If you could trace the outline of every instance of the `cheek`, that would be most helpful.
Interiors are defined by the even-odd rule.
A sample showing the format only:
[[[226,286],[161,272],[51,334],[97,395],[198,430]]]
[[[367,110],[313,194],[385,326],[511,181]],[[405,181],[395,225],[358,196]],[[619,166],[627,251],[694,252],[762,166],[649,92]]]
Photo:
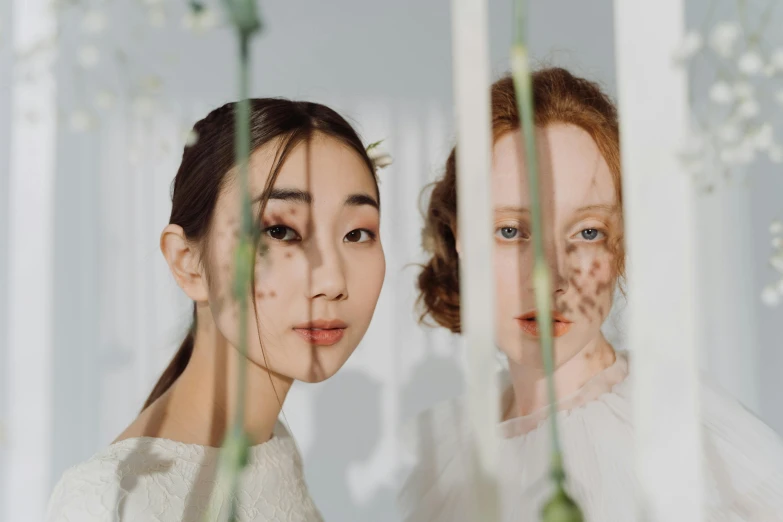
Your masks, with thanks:
[[[350,295],[355,307],[366,313],[369,322],[380,294],[385,277],[386,267],[385,256],[382,249],[374,249],[358,254],[347,253],[345,260]]]
[[[614,286],[614,256],[600,243],[599,245],[586,245],[575,248],[569,256],[570,274],[569,283],[576,298],[570,307],[589,319],[603,321],[607,314],[611,305],[612,293]]]
[[[254,277],[254,296],[258,307],[264,306],[267,311],[273,310],[273,305],[294,295],[308,279],[302,275],[308,273],[300,251],[293,247],[282,247],[278,246],[269,249],[263,256],[257,256]]]
[[[533,259],[529,248],[521,247],[496,246],[494,253],[494,272],[496,299],[499,308],[507,310],[512,306],[514,311],[520,311],[520,307],[528,306],[528,301],[534,299],[531,288],[531,283]]]

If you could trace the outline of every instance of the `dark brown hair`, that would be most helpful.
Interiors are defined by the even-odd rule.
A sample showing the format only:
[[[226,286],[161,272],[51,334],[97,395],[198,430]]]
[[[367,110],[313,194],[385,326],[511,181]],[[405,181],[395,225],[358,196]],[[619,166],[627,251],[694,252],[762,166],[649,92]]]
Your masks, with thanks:
[[[172,209],[169,223],[181,226],[188,240],[200,242],[203,254],[209,248],[206,241],[217,201],[228,174],[235,165],[235,132],[234,123],[235,103],[229,103],[214,110],[194,125],[195,143],[184,148],[182,160],[172,186]],[[250,151],[254,151],[275,140],[279,140],[275,162],[263,193],[268,194],[288,154],[299,143],[319,134],[335,139],[356,152],[365,162],[378,190],[374,167],[359,136],[349,123],[335,111],[321,104],[273,98],[251,99],[250,137],[251,141]],[[171,362],[162,374],[144,404],[144,410],[171,387],[187,366],[193,351],[196,332],[196,307],[194,302],[193,323]],[[261,209],[266,204],[262,199]]]
[[[433,184],[423,230],[423,246],[432,255],[418,276],[419,304],[422,310],[421,321],[429,316],[439,325],[455,333],[460,333],[460,300],[458,255],[456,249],[457,211],[456,146],[446,161],[444,176]],[[575,76],[563,68],[546,68],[532,74],[535,126],[541,127],[556,123],[572,124],[585,130],[593,139],[608,165],[614,179],[618,202],[622,205],[620,171],[620,147],[617,111],[613,103],[597,84]],[[493,140],[497,141],[503,135],[521,127],[512,77],[506,76],[491,86],[491,113]],[[618,234],[613,235],[609,247],[615,254],[615,272],[619,277],[624,274],[624,248],[620,223]]]

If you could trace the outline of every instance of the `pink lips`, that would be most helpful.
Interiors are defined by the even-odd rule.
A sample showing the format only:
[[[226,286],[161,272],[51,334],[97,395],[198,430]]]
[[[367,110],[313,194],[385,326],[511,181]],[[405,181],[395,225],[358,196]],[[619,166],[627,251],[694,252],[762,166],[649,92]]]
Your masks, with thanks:
[[[532,337],[536,338],[540,337],[540,333],[537,320],[537,315],[536,311],[531,311],[516,318],[517,322],[524,333]],[[554,337],[559,337],[566,334],[571,328],[572,322],[568,320],[560,313],[552,311],[553,329],[553,333]]]
[[[343,338],[347,326],[344,322],[337,320],[313,320],[296,326],[292,329],[311,345],[324,346],[330,346],[335,344]]]

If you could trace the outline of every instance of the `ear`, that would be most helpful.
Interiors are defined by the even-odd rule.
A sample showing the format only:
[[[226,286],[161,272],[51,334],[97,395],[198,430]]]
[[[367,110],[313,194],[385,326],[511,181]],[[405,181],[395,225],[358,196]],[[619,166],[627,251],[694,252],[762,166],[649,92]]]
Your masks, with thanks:
[[[161,235],[160,244],[161,251],[168,264],[171,272],[179,287],[195,302],[204,302],[208,300],[208,285],[200,264],[200,256],[194,245],[188,241],[181,226],[169,224],[164,229]]]

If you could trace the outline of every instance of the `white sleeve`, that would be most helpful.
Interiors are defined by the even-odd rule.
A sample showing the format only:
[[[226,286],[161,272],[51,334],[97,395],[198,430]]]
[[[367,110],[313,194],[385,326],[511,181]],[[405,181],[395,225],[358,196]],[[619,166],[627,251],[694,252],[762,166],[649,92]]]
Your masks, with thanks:
[[[702,396],[702,407],[704,418],[705,455],[708,472],[707,479],[713,482],[718,497],[706,499],[708,507],[708,520],[740,520],[746,522],[783,522],[783,439],[738,402],[713,385],[704,384]]]

